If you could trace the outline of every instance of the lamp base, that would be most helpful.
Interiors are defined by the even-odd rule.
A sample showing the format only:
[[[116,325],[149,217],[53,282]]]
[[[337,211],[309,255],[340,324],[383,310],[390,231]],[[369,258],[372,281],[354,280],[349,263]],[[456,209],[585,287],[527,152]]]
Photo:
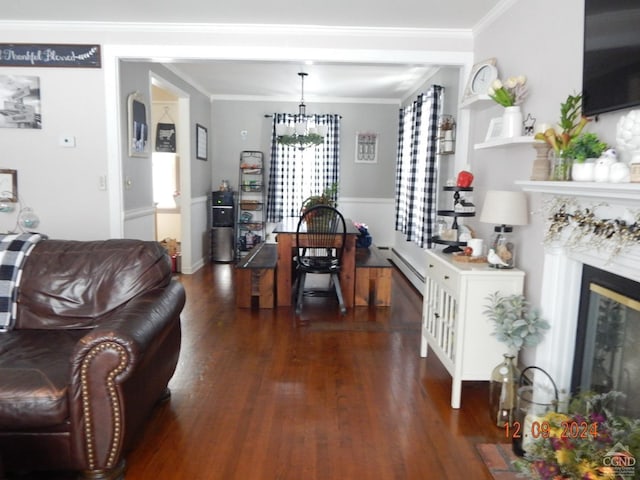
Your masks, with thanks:
[[[515,245],[511,237],[512,227],[505,225],[494,227],[494,233],[491,239],[489,252],[487,258],[490,267],[500,269],[510,269],[515,267]]]

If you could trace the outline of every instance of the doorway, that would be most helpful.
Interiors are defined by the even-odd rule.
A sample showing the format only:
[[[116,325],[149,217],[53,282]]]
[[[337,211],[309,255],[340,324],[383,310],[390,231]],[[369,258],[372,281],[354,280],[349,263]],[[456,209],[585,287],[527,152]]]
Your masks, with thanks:
[[[188,182],[189,175],[188,162],[181,160],[189,157],[188,106],[189,96],[156,75],[152,75],[150,88],[151,94],[151,119],[153,142],[152,162],[153,200],[155,208],[155,239],[163,244],[171,254],[174,271],[181,272],[183,264],[188,271],[191,260],[188,202],[184,204],[183,199],[189,199]]]

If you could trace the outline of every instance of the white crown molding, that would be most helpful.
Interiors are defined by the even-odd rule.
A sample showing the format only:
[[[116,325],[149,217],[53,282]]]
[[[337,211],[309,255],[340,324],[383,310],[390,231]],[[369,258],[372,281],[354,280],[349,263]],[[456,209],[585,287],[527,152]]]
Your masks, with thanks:
[[[488,28],[509,9],[519,1],[517,0],[502,0],[497,4],[472,28],[473,38],[479,33],[487,29]]]
[[[329,97],[315,98],[305,96],[305,102],[311,110],[314,102],[319,103],[340,103],[363,104],[381,104],[400,105],[402,101],[398,98],[370,98],[348,97]],[[291,102],[300,103],[300,97],[288,96],[270,96],[248,95],[217,95],[213,94],[209,96],[211,101],[241,101],[254,102],[258,101],[277,102]]]
[[[469,29],[401,28],[381,27],[363,27],[273,24],[239,24],[193,23],[97,22],[63,21],[22,21],[0,20],[0,28],[20,30],[28,29],[50,31],[135,32],[202,33],[209,33],[243,35],[253,35],[316,36],[386,37],[427,39],[432,38],[468,40],[472,38],[473,32]]]

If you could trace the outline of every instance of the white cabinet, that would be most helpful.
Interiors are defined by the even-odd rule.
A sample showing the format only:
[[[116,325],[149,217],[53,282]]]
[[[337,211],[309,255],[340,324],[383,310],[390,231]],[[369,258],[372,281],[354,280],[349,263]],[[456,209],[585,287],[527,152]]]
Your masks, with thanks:
[[[438,357],[452,377],[451,408],[460,408],[462,381],[480,381],[489,380],[493,368],[501,362],[506,351],[506,347],[491,335],[493,326],[483,313],[488,302],[487,297],[492,293],[498,291],[504,295],[523,293],[524,272],[517,269],[493,269],[486,264],[454,262],[451,255],[430,249],[426,252],[427,268],[423,304],[420,355],[427,358],[428,349]]]

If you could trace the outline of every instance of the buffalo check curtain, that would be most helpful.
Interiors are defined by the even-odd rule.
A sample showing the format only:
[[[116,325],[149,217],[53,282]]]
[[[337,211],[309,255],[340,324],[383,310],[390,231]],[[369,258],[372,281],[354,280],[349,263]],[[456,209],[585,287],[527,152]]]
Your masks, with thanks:
[[[399,129],[395,186],[396,217],[395,229],[403,233],[407,241],[412,241],[420,246],[430,248],[436,212],[437,186],[437,125],[441,110],[443,90],[441,86],[433,85],[427,93],[422,94],[411,104],[401,109],[399,113]]]
[[[267,221],[274,222],[279,222],[285,217],[296,217],[300,215],[300,211],[303,201],[311,195],[319,195],[328,187],[339,181],[340,125],[340,116],[336,114],[308,115],[307,117],[313,125],[327,125],[327,134],[322,145],[308,147],[302,150],[295,146],[282,145],[277,142],[276,129],[279,124],[293,125],[299,116],[292,114],[273,114],[272,135],[267,208]]]

